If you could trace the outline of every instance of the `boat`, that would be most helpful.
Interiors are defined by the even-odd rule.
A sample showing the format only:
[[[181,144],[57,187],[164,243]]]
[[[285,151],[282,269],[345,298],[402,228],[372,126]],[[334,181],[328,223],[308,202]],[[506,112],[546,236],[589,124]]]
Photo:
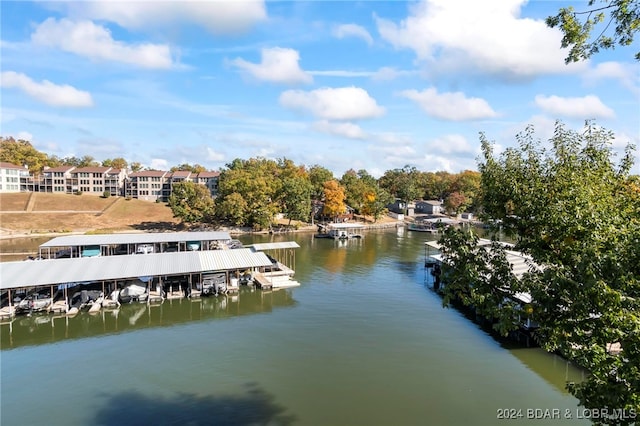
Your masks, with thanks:
[[[226,294],[228,289],[226,279],[226,274],[222,273],[215,274],[203,275],[202,289],[201,296],[211,296],[221,294]]]
[[[422,221],[415,221],[417,222],[412,222],[408,224],[407,229],[411,231],[424,232],[432,233],[436,233],[439,231],[437,226],[435,223]]]
[[[131,303],[137,301],[146,301],[148,294],[146,286],[135,284],[130,284],[122,289],[119,293],[119,301],[122,303]]]
[[[88,310],[94,312],[100,308],[103,297],[102,291],[96,290],[82,290],[73,294],[71,298],[69,306],[72,308],[77,308],[77,310]],[[98,307],[94,307],[95,304]]]
[[[40,312],[47,310],[52,303],[52,299],[48,293],[33,293],[28,296],[20,301],[15,308],[15,314],[31,313]]]
[[[315,235],[316,238],[330,238],[340,240],[344,240],[358,238],[362,238],[362,235],[358,231],[364,227],[360,224],[342,223],[332,223],[327,225],[321,224],[318,225],[318,234]]]

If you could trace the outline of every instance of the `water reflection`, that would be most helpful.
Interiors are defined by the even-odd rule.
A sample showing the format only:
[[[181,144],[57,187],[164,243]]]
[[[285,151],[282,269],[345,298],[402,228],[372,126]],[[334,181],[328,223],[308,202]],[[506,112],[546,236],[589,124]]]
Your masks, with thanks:
[[[200,395],[183,393],[169,396],[147,395],[133,391],[124,392],[113,395],[104,395],[101,399],[105,403],[96,410],[92,424],[100,426],[157,425],[227,425],[232,426],[255,425],[289,425],[295,423],[296,417],[286,413],[286,408],[274,403],[275,398],[255,383],[245,384],[245,393],[241,395]]]
[[[156,305],[141,303],[126,304],[115,310],[103,310],[95,314],[91,314],[83,312],[73,317],[46,314],[29,316],[18,316],[11,320],[0,325],[0,348],[4,350],[29,345],[52,343],[67,339],[78,339],[105,334],[125,332],[133,330],[152,327],[169,326],[190,321],[227,318],[236,316],[269,312],[275,309],[294,306],[295,302],[289,290],[263,291],[246,288],[241,290],[239,294],[206,298],[165,300],[162,304]]]

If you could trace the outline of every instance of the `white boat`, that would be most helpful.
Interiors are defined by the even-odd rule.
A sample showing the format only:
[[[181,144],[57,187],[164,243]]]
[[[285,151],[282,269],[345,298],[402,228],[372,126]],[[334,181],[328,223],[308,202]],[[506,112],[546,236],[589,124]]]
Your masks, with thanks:
[[[413,222],[408,224],[407,228],[411,231],[424,232],[433,233],[437,233],[438,231],[437,225],[431,222],[425,222],[419,221],[421,222]]]
[[[52,298],[47,294],[34,293],[21,300],[15,308],[15,314],[28,313],[32,313],[45,311],[50,306],[52,302]]]
[[[136,301],[146,301],[148,295],[146,286],[142,286],[137,284],[130,284],[121,290],[119,294],[119,301],[122,303],[130,303]]]

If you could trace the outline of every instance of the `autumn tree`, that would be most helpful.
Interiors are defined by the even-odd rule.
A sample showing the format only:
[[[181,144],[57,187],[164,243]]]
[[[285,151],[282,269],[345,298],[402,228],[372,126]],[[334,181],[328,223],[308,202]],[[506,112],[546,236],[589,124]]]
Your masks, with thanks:
[[[324,202],[323,215],[335,217],[346,212],[346,205],[345,203],[346,197],[344,189],[337,180],[333,179],[324,183]]]
[[[130,164],[130,168],[133,173],[138,172],[142,170],[143,168],[142,164],[138,162],[133,162]]]
[[[15,140],[13,137],[5,138],[0,137],[0,161],[7,162],[21,166],[27,166],[31,174],[39,174],[45,166],[49,166],[50,164],[48,156],[34,148],[30,142],[23,140]]]
[[[173,185],[171,194],[168,201],[168,204],[172,211],[174,216],[187,224],[209,222],[213,216],[214,210],[214,202],[208,190],[205,186],[189,181],[183,181]]]
[[[334,179],[333,173],[329,170],[324,167],[318,165],[314,165],[309,168],[308,173],[309,179],[312,185],[312,198],[316,200],[322,200],[324,193],[324,183],[330,180]]]
[[[589,0],[587,7],[583,10],[575,10],[572,6],[560,8],[558,14],[547,17],[546,22],[550,28],[559,28],[563,34],[561,46],[570,49],[565,61],[567,63],[585,60],[602,50],[612,49],[618,46],[630,46],[633,42],[635,35],[640,29],[640,2],[636,0]],[[635,52],[635,58],[640,61],[640,52]]]

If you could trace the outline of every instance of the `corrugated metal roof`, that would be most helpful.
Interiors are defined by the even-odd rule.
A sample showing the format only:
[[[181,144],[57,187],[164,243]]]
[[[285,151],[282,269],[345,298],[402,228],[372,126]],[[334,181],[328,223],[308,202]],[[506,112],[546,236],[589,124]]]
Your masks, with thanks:
[[[133,244],[172,242],[201,241],[224,240],[230,240],[231,238],[228,232],[221,232],[207,231],[205,232],[181,232],[159,233],[107,234],[83,235],[73,235],[57,237],[41,245],[40,248],[80,246],[87,245]]]
[[[254,252],[249,249],[234,249],[232,250],[221,250],[148,254],[47,260],[7,262],[0,263],[0,289],[53,285],[74,282],[84,282],[123,279],[155,275],[174,275],[221,270],[231,270],[267,266],[272,265],[270,260],[263,252]]]
[[[257,251],[262,251],[274,249],[279,249],[298,248],[300,247],[298,243],[294,241],[288,241],[286,242],[259,243],[248,246],[248,247],[252,247]]]

